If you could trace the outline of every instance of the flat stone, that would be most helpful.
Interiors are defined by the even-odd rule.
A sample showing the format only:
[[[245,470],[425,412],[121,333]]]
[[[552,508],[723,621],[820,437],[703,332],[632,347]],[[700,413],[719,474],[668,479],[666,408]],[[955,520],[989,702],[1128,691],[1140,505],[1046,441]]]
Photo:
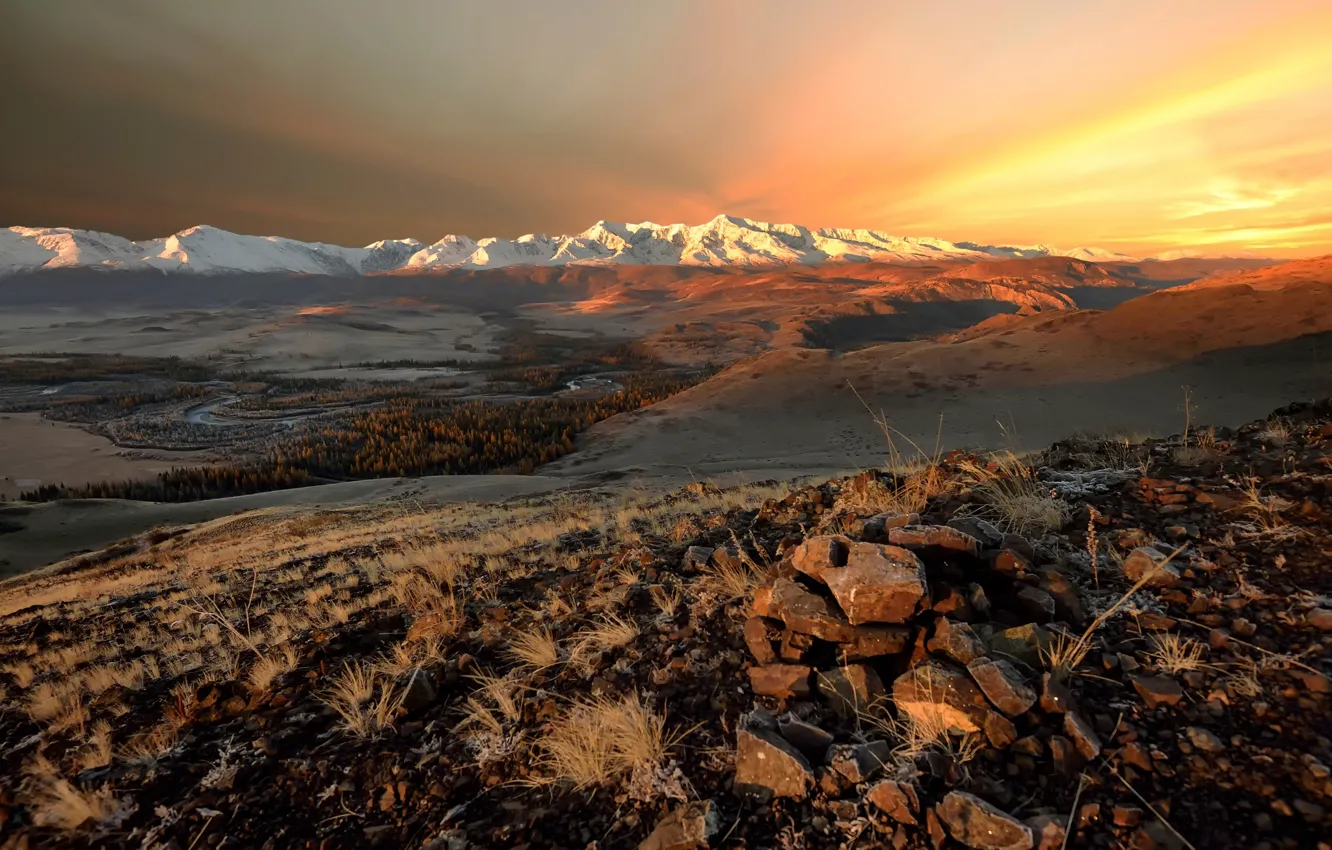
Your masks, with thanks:
[[[760,665],[772,664],[778,659],[773,647],[773,641],[780,634],[769,619],[762,617],[754,616],[747,619],[744,625],[743,634],[746,645],[754,659]]]
[[[1064,728],[1067,735],[1079,752],[1089,760],[1094,758],[1100,754],[1103,748],[1102,742],[1090,725],[1076,712],[1070,711],[1064,715]]]
[[[1037,698],[1035,691],[1025,682],[1021,673],[1009,662],[1002,660],[991,660],[987,658],[979,658],[968,664],[968,671],[986,696],[998,709],[1011,717],[1016,717],[1028,712],[1036,702]]]
[[[919,604],[928,594],[924,566],[918,557],[904,549],[872,543],[855,543],[850,546],[845,567],[827,567],[820,570],[818,577],[827,585],[851,624],[858,625],[869,623],[903,623],[914,614]]]
[[[945,796],[943,802],[936,807],[936,811],[953,839],[974,850],[1032,850],[1035,843],[1032,828],[975,796],[967,793],[954,791]]]
[[[1126,577],[1135,584],[1146,579],[1144,586],[1158,588],[1171,587],[1180,580],[1180,573],[1173,563],[1167,563],[1167,555],[1154,548],[1144,546],[1134,549],[1124,561],[1123,568]]]
[[[945,618],[938,619],[935,625],[933,634],[927,644],[927,648],[931,653],[943,655],[965,666],[986,655],[987,650],[985,645],[970,625]]]
[[[919,826],[918,816],[920,809],[920,803],[914,786],[908,783],[902,783],[890,780],[883,780],[870,787],[865,795],[865,799],[871,804],[899,823],[911,826]]]
[[[890,625],[867,625],[855,627],[852,639],[838,646],[838,659],[845,664],[905,652],[912,637],[912,631],[909,627]]]
[[[1048,651],[1050,644],[1049,632],[1037,624],[1026,624],[991,633],[986,642],[991,657],[1017,661],[1035,670],[1042,669],[1042,652]]]
[[[942,723],[963,732],[980,732],[990,710],[985,697],[966,672],[934,661],[927,661],[899,676],[893,683],[893,699],[898,710],[933,728]]]
[[[894,545],[915,551],[930,550],[940,550],[965,554],[977,558],[981,550],[981,543],[977,538],[963,531],[947,526],[925,525],[908,525],[888,530],[888,541]]]
[[[806,665],[776,663],[749,668],[751,687],[756,694],[784,699],[792,697],[807,697],[812,693],[810,683],[812,668]]]
[[[809,763],[802,754],[782,738],[764,729],[760,725],[747,723],[745,717],[737,731],[737,744],[734,786],[738,794],[764,801],[778,796],[803,800],[814,779],[814,775]]]
[[[1172,679],[1161,676],[1129,676],[1135,689],[1151,709],[1162,705],[1171,706],[1178,704],[1182,699],[1183,695],[1182,690],[1177,682]]]
[[[869,666],[862,664],[852,664],[818,672],[818,690],[826,698],[833,709],[843,716],[854,717],[866,711],[874,702],[882,699],[886,693],[884,685],[877,673]]]
[[[777,718],[777,727],[780,735],[809,759],[821,761],[834,741],[834,736],[821,728],[786,712]]]
[[[769,610],[772,616],[783,621],[792,630],[834,642],[843,642],[852,639],[854,635],[852,627],[834,603],[808,590],[793,580],[782,577],[774,582]]]
[[[1227,747],[1218,736],[1206,729],[1194,726],[1186,727],[1185,733],[1192,745],[1199,750],[1210,753],[1218,753],[1224,751]]]

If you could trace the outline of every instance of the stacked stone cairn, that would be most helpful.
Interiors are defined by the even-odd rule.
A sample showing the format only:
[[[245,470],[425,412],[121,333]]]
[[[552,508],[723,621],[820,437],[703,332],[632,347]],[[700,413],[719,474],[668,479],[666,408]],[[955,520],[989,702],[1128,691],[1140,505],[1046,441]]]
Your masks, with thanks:
[[[1060,824],[1020,822],[973,795],[954,790],[933,806],[924,805],[916,783],[903,778],[890,741],[853,733],[845,744],[831,730],[866,729],[875,717],[940,725],[999,750],[1053,758],[1057,768],[1073,773],[1101,752],[1102,744],[1059,680],[1044,672],[1051,622],[1079,626],[1085,619],[1076,589],[1057,569],[1037,567],[1031,542],[977,518],[960,518],[943,525],[922,524],[919,515],[881,515],[863,521],[858,540],[843,534],[813,536],[785,551],[772,580],[757,589],[743,633],[754,663],[749,672],[753,690],[762,704],[741,719],[737,743],[736,792],[758,798],[844,797],[854,788],[881,813],[906,826],[947,827],[949,836],[969,847],[1032,848]],[[930,762],[930,770],[956,780],[956,767],[943,756]]]

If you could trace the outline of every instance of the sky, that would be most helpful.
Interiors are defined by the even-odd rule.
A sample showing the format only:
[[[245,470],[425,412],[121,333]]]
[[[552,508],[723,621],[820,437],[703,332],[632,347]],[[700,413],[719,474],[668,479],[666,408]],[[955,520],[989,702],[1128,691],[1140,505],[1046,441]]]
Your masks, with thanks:
[[[863,0],[212,0],[4,0],[0,13],[0,225],[69,226],[148,239],[198,224],[340,244],[462,233],[476,237],[579,232],[599,220],[701,223],[720,213],[820,227],[848,227],[989,243],[1103,247],[1142,255],[1182,249],[1301,257],[1332,252],[1332,3],[1327,0]]]

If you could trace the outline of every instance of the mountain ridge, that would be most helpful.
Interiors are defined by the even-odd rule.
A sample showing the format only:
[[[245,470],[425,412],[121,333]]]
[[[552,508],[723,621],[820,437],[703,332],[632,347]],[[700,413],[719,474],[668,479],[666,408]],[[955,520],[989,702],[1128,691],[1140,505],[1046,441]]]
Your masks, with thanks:
[[[391,272],[428,273],[436,270],[497,268],[518,265],[551,266],[586,264],[746,267],[871,262],[985,261],[1064,256],[1086,261],[1135,262],[1146,260],[1095,248],[1058,249],[1048,246],[1000,246],[923,237],[901,237],[866,229],[828,228],[818,229],[721,215],[701,225],[609,222],[602,220],[576,235],[527,234],[511,240],[493,237],[476,240],[464,235],[448,235],[430,244],[411,238],[382,240],[360,248],[276,237],[237,234],[207,225],[194,226],[169,236],[137,242],[113,234],[65,228],[12,227],[0,231],[0,276],[44,269],[65,268],[127,269],[207,274],[245,272],[353,276]]]

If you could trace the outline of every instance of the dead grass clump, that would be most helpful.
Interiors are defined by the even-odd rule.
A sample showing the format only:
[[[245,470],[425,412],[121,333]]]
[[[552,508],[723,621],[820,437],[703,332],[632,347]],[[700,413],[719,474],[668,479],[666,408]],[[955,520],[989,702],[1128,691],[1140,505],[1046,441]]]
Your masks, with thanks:
[[[547,628],[534,628],[527,631],[520,631],[510,638],[507,653],[522,669],[534,673],[551,667],[558,663],[560,656],[558,643]]]
[[[966,460],[961,465],[962,472],[972,481],[973,491],[984,504],[979,513],[985,515],[1009,531],[1028,536],[1038,536],[1062,528],[1070,520],[1069,506],[1041,484],[1034,468],[1012,452],[1003,452],[993,456],[988,465]]]
[[[1266,421],[1262,430],[1257,433],[1257,438],[1262,442],[1276,446],[1283,446],[1291,439],[1292,427],[1289,421],[1279,418]]]
[[[1175,675],[1202,669],[1207,666],[1203,660],[1205,648],[1199,641],[1171,633],[1167,633],[1153,637],[1154,648],[1148,653],[1155,665],[1163,671]]]
[[[261,658],[252,665],[247,676],[247,680],[253,690],[260,691],[267,690],[278,677],[294,669],[299,660],[299,654],[291,645],[278,648],[272,648]]]
[[[35,823],[71,834],[89,822],[96,823],[110,821],[120,808],[109,788],[87,789],[79,788],[61,775],[53,764],[41,756],[27,766],[28,780],[24,795],[31,809]]]
[[[347,730],[358,737],[368,737],[391,725],[394,714],[401,703],[401,697],[394,694],[393,682],[381,680],[374,668],[363,665],[358,661],[351,661],[333,680],[332,687],[321,696],[321,700],[338,714]]]
[[[859,717],[862,721],[884,733],[894,743],[893,756],[900,762],[913,762],[932,753],[942,754],[960,766],[972,760],[984,749],[984,742],[978,734],[964,733],[954,727],[953,719],[943,707],[923,703],[913,707],[913,711],[894,715],[888,700],[880,700],[873,704]]]
[[[551,723],[539,742],[543,753],[542,764],[549,773],[549,782],[569,782],[577,788],[608,785],[632,773],[659,768],[680,736],[667,735],[664,717],[653,712],[635,696],[618,701],[602,698],[577,702],[561,717]]]

